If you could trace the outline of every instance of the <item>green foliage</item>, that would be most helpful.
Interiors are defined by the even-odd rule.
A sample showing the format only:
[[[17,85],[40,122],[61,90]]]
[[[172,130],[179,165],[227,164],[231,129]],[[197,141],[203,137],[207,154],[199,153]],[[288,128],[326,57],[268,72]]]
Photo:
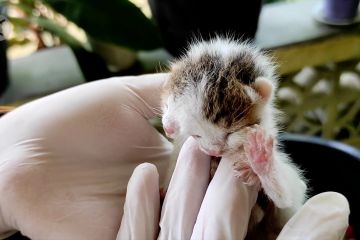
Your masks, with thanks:
[[[151,50],[162,46],[159,33],[152,21],[145,16],[134,4],[127,0],[108,0],[98,1],[76,0],[0,0],[0,6],[12,6],[23,13],[21,17],[8,17],[20,36],[22,30],[34,30],[41,39],[40,33],[44,31],[50,33],[55,37],[60,38],[62,42],[73,47],[80,47],[88,49],[88,45],[81,42],[74,36],[68,32],[65,26],[55,18],[45,15],[39,10],[39,6],[63,15],[69,21],[81,28],[93,39],[109,43],[134,50]]]
[[[12,23],[17,25],[18,26],[23,26],[24,28],[32,24],[36,24],[38,26],[43,28],[43,29],[52,33],[59,37],[70,46],[75,47],[82,47],[83,44],[80,42],[70,34],[61,26],[55,22],[50,20],[43,17],[27,17],[19,18],[9,17],[9,19]]]
[[[37,37],[40,44],[39,44],[38,48],[46,47],[42,38],[42,33],[46,32],[51,34],[55,38],[59,38],[62,42],[67,44],[72,47],[78,47],[89,48],[87,45],[81,42],[76,38],[68,32],[64,25],[55,20],[54,17],[50,18],[42,14],[39,10],[39,6],[47,8],[49,10],[42,2],[33,0],[21,0],[17,1],[7,0],[0,0],[0,6],[10,7],[17,12],[17,17],[8,16],[8,19],[12,25],[14,33],[12,38],[8,39],[9,46],[20,45],[26,44],[32,41],[34,41],[27,38],[26,32],[33,32]]]
[[[80,27],[84,29],[86,33],[95,39],[136,50],[150,50],[161,46],[159,34],[155,26],[137,7],[127,0],[105,0],[101,1],[75,0],[44,0],[44,2],[50,5],[57,11],[76,24]]]

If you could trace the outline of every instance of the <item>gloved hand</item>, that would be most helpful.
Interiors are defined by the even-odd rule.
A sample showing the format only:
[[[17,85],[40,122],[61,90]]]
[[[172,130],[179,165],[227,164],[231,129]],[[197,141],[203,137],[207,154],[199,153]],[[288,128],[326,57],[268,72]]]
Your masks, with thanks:
[[[166,75],[160,74],[137,77],[114,78],[86,84],[45,97],[20,107],[0,118],[0,233],[13,229],[21,230],[23,234],[33,239],[111,239],[115,239],[119,228],[122,215],[127,183],[135,167],[141,163],[146,162],[155,164],[161,173],[165,172],[166,162],[171,151],[171,144],[148,123],[148,119],[153,118],[158,112],[160,100],[159,94]]]
[[[146,162],[154,164],[159,172],[161,182],[164,176],[172,145],[147,122],[159,113],[161,88],[167,75],[163,74],[136,77],[115,78],[83,85],[45,97],[20,107],[0,118],[0,233],[16,229],[32,239],[60,240],[67,239],[114,239],[118,235],[118,239],[138,239],[139,234],[145,239],[156,238],[159,220],[159,191],[157,176],[151,175],[151,180],[142,182],[153,186],[139,192],[128,191],[126,208],[134,211],[125,211],[124,220],[118,233],[123,211],[126,189],[130,176],[137,165]],[[191,145],[188,152],[185,147],[184,159],[197,153],[198,161],[189,161],[179,169],[169,190],[167,199],[164,206],[161,227],[161,239],[167,239],[169,235],[178,238],[190,235],[208,184],[208,158]],[[205,197],[204,203],[208,202],[212,213],[220,199],[223,203],[221,211],[229,211],[233,209],[228,202],[242,203],[238,193],[244,190],[247,195],[248,187],[238,188],[235,181],[223,184],[222,182],[232,176],[224,172],[218,180],[217,187],[210,187],[208,192],[213,192],[214,197]],[[134,174],[135,180],[130,181],[129,186],[138,184],[136,176],[148,175],[139,172],[156,172],[151,165],[141,165]],[[216,188],[228,186],[228,201],[223,201],[223,195],[215,195]],[[153,203],[143,208],[145,212],[128,206],[146,203],[146,199]],[[224,224],[236,220],[244,214],[240,212],[235,219],[212,218],[219,222],[224,220]],[[130,216],[136,216],[136,223],[126,224]],[[249,212],[253,203],[249,201],[244,210]],[[208,214],[206,207],[202,207],[202,217]],[[218,170],[231,171],[229,166]],[[255,201],[257,190],[250,200]],[[153,225],[145,224],[151,218]]]
[[[158,239],[243,239],[246,233],[251,210],[256,201],[259,186],[245,186],[232,172],[232,162],[227,159],[221,161],[214,177],[209,186],[210,158],[199,150],[197,143],[193,138],[189,138],[185,143],[180,153],[163,205],[160,223],[161,230]],[[149,164],[143,164],[136,169],[133,176],[130,180],[127,193],[124,213],[119,233],[117,239],[156,239],[153,229],[158,229],[159,220],[156,216],[159,212],[158,185],[156,168]],[[149,227],[152,231],[144,229]]]
[[[209,186],[207,185],[209,166],[209,159],[198,148],[194,139],[188,139],[181,151],[162,211],[160,239],[243,239],[246,234],[250,213],[256,199],[258,186],[249,187],[240,182],[232,172],[232,162],[228,159],[222,159],[214,177]],[[325,192],[310,198],[305,204],[287,223],[277,238],[279,240],[339,240],[343,239],[348,224],[349,208],[347,200],[343,195],[333,192]],[[157,181],[153,181],[158,176],[153,165],[144,164],[139,166],[141,172],[136,170],[129,183],[124,215],[118,239],[155,239],[143,229],[138,226],[152,226],[152,230],[158,228],[158,218],[148,217],[156,215],[159,208],[159,201],[157,192],[158,186]],[[153,209],[157,209],[149,214]]]
[[[162,182],[171,150],[171,144],[149,124],[148,120],[159,114],[161,88],[167,76],[165,73],[136,77],[114,78],[83,85],[45,97],[25,105],[6,115],[0,119],[0,234],[16,228],[32,239],[116,239],[152,239],[157,237],[160,205],[158,181]],[[208,187],[209,158],[202,154],[193,140],[189,139],[183,148],[162,209],[160,239],[211,239],[240,239],[245,235],[250,211],[255,202],[257,194],[257,186],[251,187],[246,186],[233,176],[231,162],[225,159],[220,163],[217,173]],[[348,213],[348,207],[345,200],[337,195],[330,194],[335,201],[324,201],[314,209],[319,212],[318,217],[311,216],[314,223],[322,224],[321,219],[327,219],[329,206],[336,206],[338,210],[330,221],[340,228],[335,230],[329,222],[325,226],[327,236],[339,236],[343,233]],[[286,229],[283,240],[301,232],[300,239],[304,239],[304,233],[314,231],[314,227],[309,230],[303,219],[309,216],[300,212]],[[138,166],[129,182],[130,176],[136,166],[144,162],[152,163]],[[303,211],[308,214],[313,211],[305,206]],[[320,236],[313,239],[325,239]],[[129,180],[127,194],[126,187]]]

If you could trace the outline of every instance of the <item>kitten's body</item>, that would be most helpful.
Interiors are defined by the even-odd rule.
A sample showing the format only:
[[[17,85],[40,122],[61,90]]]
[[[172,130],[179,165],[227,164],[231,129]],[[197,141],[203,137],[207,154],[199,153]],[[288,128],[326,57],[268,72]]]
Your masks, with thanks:
[[[306,186],[299,170],[278,147],[273,141],[277,136],[278,132],[277,121],[277,112],[273,105],[273,98],[274,92],[277,87],[277,79],[273,65],[269,59],[249,44],[225,39],[218,38],[208,42],[200,42],[191,46],[187,54],[172,65],[170,78],[165,88],[163,97],[164,105],[163,125],[168,135],[174,138],[178,149],[182,146],[183,140],[190,136],[196,138],[201,149],[210,155],[227,157],[234,160],[234,167],[238,173],[245,181],[252,182],[255,176],[259,180],[266,195],[272,200],[276,207],[274,214],[278,227],[282,226],[289,218],[303,203],[305,199]],[[247,171],[250,166],[251,172]]]

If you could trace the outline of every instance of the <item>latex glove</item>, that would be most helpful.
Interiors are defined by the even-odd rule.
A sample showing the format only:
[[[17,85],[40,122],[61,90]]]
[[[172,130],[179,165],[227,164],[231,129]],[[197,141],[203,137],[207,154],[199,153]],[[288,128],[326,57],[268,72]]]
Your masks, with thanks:
[[[200,151],[195,140],[191,137],[185,143],[180,153],[174,173],[170,183],[162,209],[160,224],[161,230],[158,239],[243,239],[246,235],[249,217],[256,200],[258,190],[258,186],[248,187],[233,175],[232,162],[226,159],[222,160],[214,177],[209,186],[210,158]],[[126,198],[124,214],[117,239],[155,239],[158,225],[159,203],[157,172],[155,167],[149,164],[142,164],[135,172],[128,185],[128,192]]]
[[[234,177],[231,160],[226,159],[222,160],[212,181],[208,187],[209,158],[199,151],[196,143],[193,139],[189,139],[182,149],[177,164],[162,210],[162,218],[160,222],[161,230],[159,239],[243,239],[247,231],[249,216],[257,195],[258,188],[245,186]],[[277,239],[282,240],[338,240],[342,239],[348,224],[349,208],[347,200],[340,194],[332,192],[328,192],[317,195],[310,199],[306,203],[290,220],[285,226]],[[150,164],[143,164],[138,167],[129,183],[125,206],[125,210],[120,230],[117,239],[156,239],[157,233],[159,212],[158,175],[155,167]]]
[[[167,77],[166,73],[136,77],[114,78],[82,85],[40,99],[20,107],[0,118],[0,234],[15,228],[32,239],[74,239],[78,240],[85,239],[115,239],[121,223],[127,183],[135,167],[141,163],[146,162],[155,164],[160,173],[160,180],[165,172],[172,145],[147,122],[159,113],[161,87]]]
[[[32,239],[60,240],[67,239],[116,239],[153,239],[157,232],[159,221],[159,187],[155,169],[152,165],[143,165],[138,168],[129,184],[129,188],[123,223],[120,227],[127,184],[131,174],[137,165],[143,162],[154,163],[159,172],[161,183],[172,147],[170,143],[147,122],[159,113],[160,93],[162,85],[166,79],[166,73],[136,77],[116,78],[83,85],[43,98],[21,107],[0,118],[0,233],[16,229]],[[182,151],[177,169],[172,181],[162,210],[161,231],[160,238],[184,239],[191,237],[196,219],[194,239],[214,234],[214,230],[219,231],[217,236],[242,237],[246,231],[247,219],[256,198],[257,190],[250,190],[237,179],[232,177],[231,163],[225,160],[220,164],[218,172],[208,189],[209,165],[209,158],[199,151],[194,141],[189,140]],[[237,222],[231,228],[227,225],[233,221]],[[218,214],[209,221],[208,215]],[[244,223],[240,229],[237,223]],[[233,214],[235,208],[238,214]]]
[[[173,177],[171,180],[162,211],[160,239],[190,239],[211,239],[242,239],[246,235],[248,222],[252,208],[256,201],[259,186],[253,186],[249,187],[243,184],[241,180],[235,177],[232,165],[234,163],[228,159],[222,159],[214,177],[208,187],[210,167],[210,158],[200,151],[194,139],[190,138],[184,145],[180,153]]]
[[[130,183],[124,217],[118,234],[127,182],[132,171],[138,164],[145,161],[154,163],[159,171],[161,181],[170,151],[171,145],[146,122],[158,113],[160,99],[159,93],[166,76],[160,74],[101,81],[84,85],[47,97],[24,106],[0,119],[0,150],[0,233],[12,229],[19,229],[26,235],[33,239],[114,239],[116,235],[121,239],[126,239],[135,232],[150,239],[156,234],[159,202],[157,192],[158,186],[155,168],[150,165],[142,165],[139,169],[151,169],[153,170],[135,171],[133,179]],[[161,230],[160,238],[188,239],[192,234],[194,239],[209,239],[213,238],[240,239],[246,232],[248,216],[256,197],[257,189],[246,187],[233,176],[231,162],[224,158],[212,182],[207,189],[208,167],[209,160],[190,142],[183,150],[176,170],[162,211]],[[140,231],[138,226],[147,226]],[[149,203],[147,206],[135,203]],[[145,222],[150,224],[138,224]]]
[[[348,226],[348,218],[350,213],[349,204],[346,198],[341,194],[334,192],[324,192],[309,199],[304,205],[285,225],[277,239],[280,240],[334,240],[342,240]]]

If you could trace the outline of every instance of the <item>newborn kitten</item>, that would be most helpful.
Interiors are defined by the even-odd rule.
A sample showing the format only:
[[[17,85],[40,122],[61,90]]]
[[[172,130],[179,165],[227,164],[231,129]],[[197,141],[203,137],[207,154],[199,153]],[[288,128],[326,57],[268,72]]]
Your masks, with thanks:
[[[277,220],[274,227],[279,228],[292,216],[303,203],[306,197],[306,187],[301,172],[279,148],[275,142],[278,132],[277,122],[278,118],[276,109],[273,105],[274,93],[277,87],[277,78],[275,74],[275,68],[268,57],[248,43],[243,43],[229,39],[217,38],[207,42],[198,42],[191,45],[186,55],[172,64],[170,78],[164,87],[163,100],[163,116],[162,120],[165,132],[170,137],[175,139],[175,148],[180,149],[184,140],[190,136],[194,137],[197,141],[201,150],[209,155],[219,157],[227,157],[234,161],[235,174],[249,184],[254,184],[259,181],[264,192],[276,207],[276,211],[270,214]],[[262,219],[255,219],[261,214],[258,207],[254,207],[253,221],[258,222]],[[178,150],[175,150],[174,163],[177,156]]]

